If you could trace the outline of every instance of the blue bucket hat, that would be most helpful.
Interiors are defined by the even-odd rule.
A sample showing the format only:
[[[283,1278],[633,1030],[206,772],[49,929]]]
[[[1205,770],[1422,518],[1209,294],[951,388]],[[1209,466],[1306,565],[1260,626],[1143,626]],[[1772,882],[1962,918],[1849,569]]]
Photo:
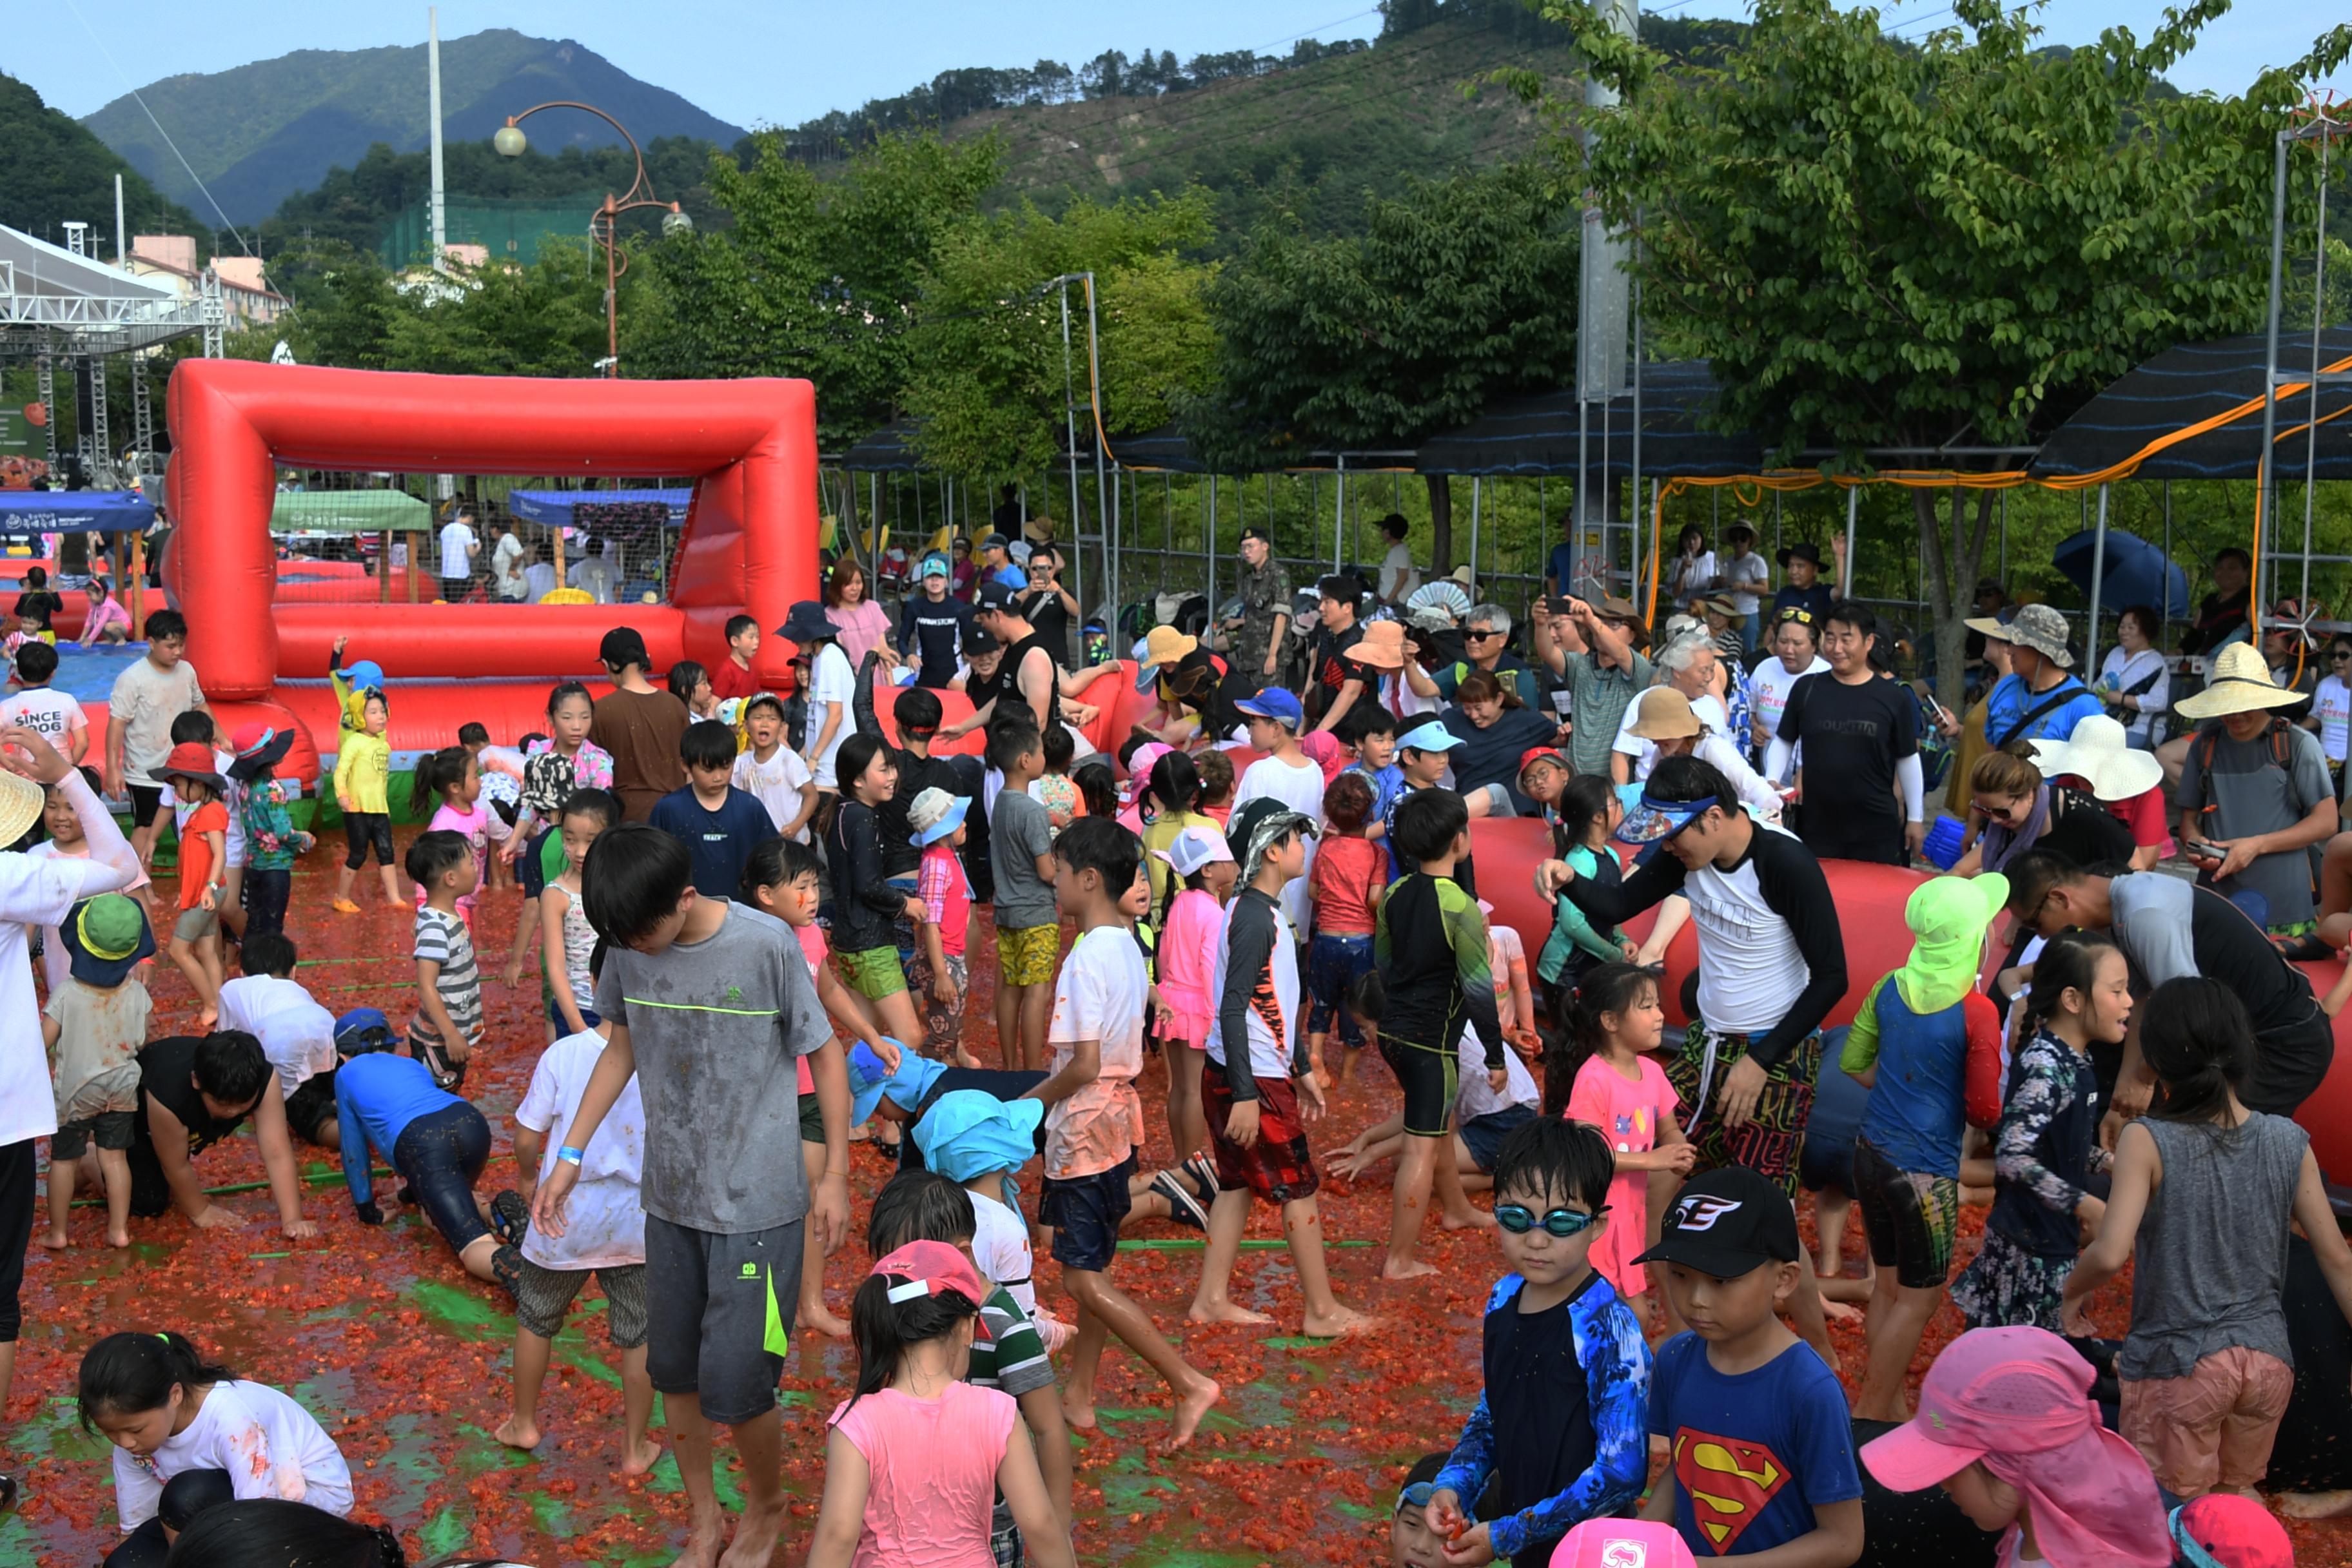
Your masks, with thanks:
[[[1037,1152],[1037,1135],[1046,1108],[1040,1100],[1024,1099],[1006,1101],[980,1089],[959,1089],[941,1094],[916,1125],[912,1133],[929,1168],[961,1184],[992,1171],[1017,1170]]]
[[[362,1007],[351,1010],[337,1018],[334,1027],[334,1046],[339,1055],[352,1056],[394,1049],[395,1037],[386,1015],[378,1008]]]
[[[60,925],[58,936],[68,956],[71,978],[98,989],[112,989],[121,984],[140,963],[153,956],[157,947],[140,901],[118,893],[107,893],[77,902]]]
[[[886,1092],[897,1105],[908,1109],[919,1102],[921,1094],[945,1068],[942,1064],[929,1061],[902,1046],[898,1071],[893,1074],[881,1057],[862,1042],[852,1044],[847,1054],[847,1073],[853,1098],[853,1126],[868,1121]]]

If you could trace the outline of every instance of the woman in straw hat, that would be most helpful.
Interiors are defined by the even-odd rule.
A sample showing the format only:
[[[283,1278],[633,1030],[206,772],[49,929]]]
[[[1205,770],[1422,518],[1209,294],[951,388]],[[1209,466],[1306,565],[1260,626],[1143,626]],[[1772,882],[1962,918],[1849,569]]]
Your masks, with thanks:
[[[2277,684],[2260,652],[2246,644],[2231,644],[2214,658],[2204,690],[2179,701],[2175,710],[2199,726],[2187,751],[2178,794],[2179,830],[2202,882],[2254,912],[2250,893],[2262,902],[2256,917],[2273,935],[2294,938],[2312,932],[2318,914],[2313,889],[2320,846],[2338,829],[2337,806],[2317,737],[2288,721],[2280,711],[2302,704],[2304,694]]]
[[[0,851],[0,1406],[5,1406],[12,1380],[21,1316],[17,1298],[36,1211],[35,1141],[57,1131],[56,1107],[26,942],[27,926],[59,926],[80,900],[128,887],[142,875],[135,853],[86,778],[44,736],[21,725],[0,728],[0,842],[15,843],[40,818],[47,787],[71,806],[85,836],[87,857],[37,858]]]
[[[1646,778],[1657,761],[1678,755],[1693,755],[1718,769],[1736,788],[1741,805],[1760,820],[1779,822],[1784,797],[1750,767],[1731,742],[1706,724],[1683,692],[1671,686],[1659,686],[1640,694],[1624,733],[1650,743],[1654,750],[1636,766],[1637,780]]]

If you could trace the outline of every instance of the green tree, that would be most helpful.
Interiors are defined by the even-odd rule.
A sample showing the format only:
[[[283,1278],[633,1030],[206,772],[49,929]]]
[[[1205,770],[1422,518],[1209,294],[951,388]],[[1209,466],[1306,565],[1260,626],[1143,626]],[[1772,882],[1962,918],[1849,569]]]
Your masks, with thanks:
[[[161,196],[151,183],[73,118],[47,106],[32,86],[0,73],[0,223],[58,245],[65,242],[58,225],[70,220],[89,223],[95,235],[107,237],[100,250],[109,260],[113,257],[113,175],[122,175],[126,220],[131,233],[184,234],[196,237],[202,256],[212,254],[212,226]]]
[[[255,333],[239,345],[244,351],[260,350],[254,357],[266,357],[281,338],[299,363],[357,369],[394,369],[392,337],[394,321],[407,307],[374,254],[335,240],[302,244],[270,259],[269,281],[295,305],[266,343]]]
[[[1958,25],[1914,41],[1886,37],[1874,9],[1840,10],[1827,0],[1758,0],[1752,29],[1715,68],[1665,71],[1662,56],[1614,35],[1586,0],[1539,0],[1544,14],[1573,28],[1594,72],[1624,93],[1624,105],[1597,122],[1591,159],[1567,136],[1557,144],[1574,184],[1591,184],[1605,212],[1635,233],[1646,330],[1661,356],[1709,359],[1724,389],[1712,418],[1723,429],[1754,429],[1786,459],[1803,447],[1836,447],[1844,472],[1869,472],[1871,451],[2027,445],[2088,395],[2157,351],[2260,326],[2265,299],[2273,141],[2313,79],[2352,53],[2352,28],[2339,28],[2295,67],[2265,71],[2242,97],[2176,96],[2160,80],[2229,0],[2202,0],[2168,13],[2144,45],[2121,27],[2074,51],[2038,50],[2039,28],[1993,0],[1957,0]],[[1994,495],[1982,490],[1972,519],[1934,489],[1911,491],[1946,699],[1956,702],[1963,632],[1956,599],[1977,580]],[[1888,467],[1941,467],[1931,458],[1901,458]]]
[[[634,374],[680,376],[804,375],[817,384],[821,438],[829,446],[853,442],[892,417],[909,368],[908,335],[923,272],[944,235],[977,211],[980,197],[995,181],[1003,154],[992,137],[952,144],[929,132],[887,135],[859,153],[838,176],[821,181],[776,132],[752,136],[748,166],[714,155],[708,174],[712,201],[732,219],[730,227],[659,243],[646,251],[646,264],[660,295],[629,323],[624,363]]]
[[[1184,258],[1212,234],[1213,214],[1205,193],[1192,192],[1099,205],[1081,200],[1054,217],[1028,205],[998,216],[968,219],[943,237],[929,271],[910,348],[904,404],[921,423],[914,442],[928,462],[957,473],[997,477],[1037,471],[1052,464],[1065,438],[1065,368],[1060,298],[1046,280],[1084,271],[1095,274],[1104,423],[1113,439],[1166,423],[1179,401],[1205,388],[1212,374],[1215,342],[1204,296],[1213,268]],[[1070,296],[1076,386],[1082,402],[1087,386],[1083,291],[1074,284]]]
[[[495,263],[478,268],[454,267],[446,279],[414,276],[400,286],[400,305],[389,321],[386,357],[390,368],[427,373],[565,377],[593,376],[607,351],[607,324],[604,306],[604,264],[602,251],[583,240],[545,243],[531,266]],[[634,268],[621,279],[619,310],[625,320],[644,290],[641,269]]]
[[[1496,396],[1559,385],[1573,375],[1579,245],[1572,205],[1539,167],[1514,165],[1414,185],[1399,198],[1370,200],[1362,236],[1316,240],[1288,222],[1261,227],[1241,258],[1220,273],[1209,299],[1218,338],[1218,389],[1193,412],[1214,459],[1244,467],[1320,448],[1357,450],[1412,447],[1429,436],[1473,418]],[[1452,565],[1450,489],[1444,476],[1428,476],[1436,570]]]

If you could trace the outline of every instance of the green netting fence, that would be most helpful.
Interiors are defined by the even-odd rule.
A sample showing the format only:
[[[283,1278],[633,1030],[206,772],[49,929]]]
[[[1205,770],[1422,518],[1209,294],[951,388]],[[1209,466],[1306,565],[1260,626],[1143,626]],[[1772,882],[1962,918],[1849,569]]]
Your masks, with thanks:
[[[600,192],[559,198],[444,196],[444,226],[446,242],[482,245],[490,260],[530,264],[545,239],[583,239],[604,195]],[[420,200],[403,210],[388,225],[378,247],[385,267],[397,270],[431,258],[430,203]]]

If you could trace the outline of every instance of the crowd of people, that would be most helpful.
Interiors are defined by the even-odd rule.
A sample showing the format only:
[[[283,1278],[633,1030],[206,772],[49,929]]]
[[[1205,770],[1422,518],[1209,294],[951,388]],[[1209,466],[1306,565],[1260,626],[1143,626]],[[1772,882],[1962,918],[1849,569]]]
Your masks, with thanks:
[[[2345,1388],[2300,1388],[2298,1351],[2352,1355],[2352,1263],[2296,1110],[2325,1078],[2348,982],[2320,997],[2294,961],[2352,938],[2352,835],[2338,839],[2343,718],[2208,605],[2203,689],[2178,693],[2152,614],[2089,685],[2056,611],[1979,602],[1981,689],[1958,715],[1895,677],[1874,612],[1822,582],[1810,544],[1765,563],[1746,526],[1685,537],[1654,629],[1631,602],[1554,580],[1525,617],[1412,562],[1397,519],[1379,580],[1322,575],[1307,612],[1258,531],[1244,538],[1238,601],[1201,633],[1153,626],[1126,664],[1087,661],[1049,531],[919,563],[894,626],[852,559],[776,627],[730,620],[725,659],[658,670],[625,625],[598,651],[610,689],[554,685],[541,731],[505,742],[472,723],[407,769],[415,836],[396,849],[385,672],[335,644],[331,795],[346,842],[329,918],[359,912],[360,876],[412,925],[413,1006],[332,1013],[304,989],[286,923],[293,863],[311,848],[282,731],[215,730],[177,613],[158,611],[111,697],[102,770],[78,766],[83,730],[58,706],[0,729],[0,1008],[49,1047],[0,1056],[0,1242],[33,1240],[37,1142],[47,1141],[46,1247],[75,1245],[75,1197],[101,1201],[106,1245],[129,1246],[133,1220],[237,1225],[197,1174],[205,1150],[250,1123],[285,1235],[310,1237],[297,1149],[334,1153],[358,1220],[409,1205],[517,1321],[505,1446],[537,1449],[552,1342],[593,1276],[625,1393],[614,1468],[642,1476],[663,1456],[656,1393],[691,1511],[681,1563],[767,1564],[787,1524],[778,1385],[794,1332],[852,1339],[859,1370],[832,1415],[811,1564],[1076,1563],[1071,1431],[1096,1428],[1101,1359],[1114,1339],[1164,1384],[1171,1453],[1225,1396],[1118,1278],[1122,1232],[1150,1221],[1200,1233],[1192,1322],[1260,1324],[1233,1279],[1254,1210],[1275,1213],[1300,1296],[1285,1332],[1344,1341],[1412,1300],[1430,1222],[1492,1235],[1479,1393],[1453,1441],[1398,1475],[1389,1550],[1413,1568],[1757,1557],[1772,1568],[1883,1561],[2263,1568],[2293,1559],[2278,1519],[2252,1496],[2303,1413],[2339,1432]],[[81,1360],[79,1415],[113,1446],[121,1567],[403,1563],[396,1536],[362,1521],[335,1439],[289,1394],[238,1376],[164,1320],[106,1335]],[[1901,965],[1853,973],[1833,862],[1915,865]],[[1379,1287],[1335,1284],[1318,1197],[1325,1173],[1391,1185]],[[478,1191],[500,1132],[465,1090],[475,1062],[537,1055],[508,1131],[519,1185]],[[536,1037],[491,1038],[482,985],[539,971]],[[159,952],[196,997],[194,1033],[149,1037]],[[853,1261],[850,1151],[861,1140],[893,1152]],[[1478,866],[1476,822],[1532,817],[1548,855]],[[13,1364],[23,1246],[0,1255],[0,1396]],[[1129,733],[1089,743],[1110,680],[1132,679],[1144,708]],[[1515,931],[1479,891],[1531,880],[1549,923]],[[2352,1512],[2352,1497],[2302,1463],[2289,1511]],[[2096,1338],[2092,1299],[2129,1268],[2128,1334]],[[763,637],[795,648],[786,692],[754,673]],[[1920,1345],[1948,1300],[1968,1328],[1921,1368]],[[1827,1323],[1860,1316],[1865,1362],[1843,1367]],[[483,887],[520,890],[517,928],[491,930]],[[56,658],[18,655],[19,696],[41,692]],[[1867,1239],[1859,1279],[1841,1251],[1853,1208]],[[1144,1079],[1164,1080],[1164,1128],[1147,1128]],[[741,1511],[721,1508],[721,1427]],[[992,994],[994,1058],[968,1005]],[[178,865],[152,871],[167,806]],[[1988,1209],[1963,1268],[1962,1208]]]

